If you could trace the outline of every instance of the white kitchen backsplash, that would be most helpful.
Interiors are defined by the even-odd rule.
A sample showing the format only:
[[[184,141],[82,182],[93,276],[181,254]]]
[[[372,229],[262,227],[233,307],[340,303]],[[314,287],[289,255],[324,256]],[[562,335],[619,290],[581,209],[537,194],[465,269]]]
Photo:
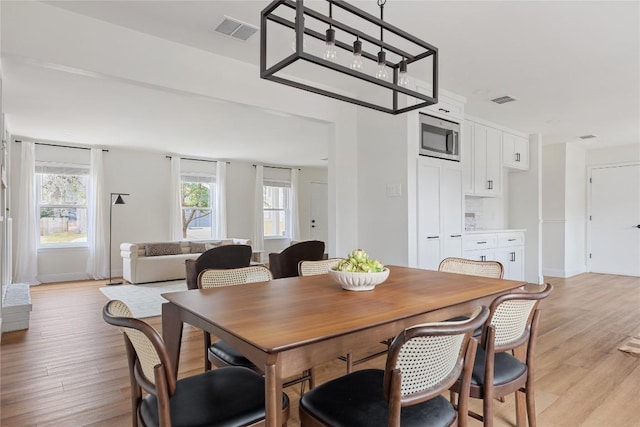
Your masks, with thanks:
[[[465,231],[482,230],[489,230],[502,229],[506,227],[504,220],[504,202],[502,198],[493,198],[465,196]]]

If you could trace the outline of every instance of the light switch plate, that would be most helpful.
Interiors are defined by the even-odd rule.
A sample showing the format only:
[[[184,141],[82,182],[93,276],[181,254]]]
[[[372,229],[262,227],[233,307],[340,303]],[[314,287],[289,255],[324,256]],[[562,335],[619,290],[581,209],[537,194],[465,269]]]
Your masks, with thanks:
[[[401,184],[387,184],[386,190],[387,192],[387,197],[401,197],[402,195],[402,188]]]

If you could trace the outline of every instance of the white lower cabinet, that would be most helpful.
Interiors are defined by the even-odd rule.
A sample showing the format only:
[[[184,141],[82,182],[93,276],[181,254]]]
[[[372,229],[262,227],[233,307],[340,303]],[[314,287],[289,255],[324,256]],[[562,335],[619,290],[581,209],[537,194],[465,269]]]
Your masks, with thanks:
[[[498,261],[503,265],[504,271],[503,278],[511,280],[524,280],[524,232],[520,231],[503,231],[505,232],[483,233],[479,234],[477,233],[465,235],[463,241],[463,257],[469,259],[481,261]]]
[[[455,162],[424,157],[419,157],[418,162],[417,202],[418,236],[418,268],[437,270],[441,260],[447,257],[460,257],[462,252],[463,208],[462,181],[462,170],[459,163]]]

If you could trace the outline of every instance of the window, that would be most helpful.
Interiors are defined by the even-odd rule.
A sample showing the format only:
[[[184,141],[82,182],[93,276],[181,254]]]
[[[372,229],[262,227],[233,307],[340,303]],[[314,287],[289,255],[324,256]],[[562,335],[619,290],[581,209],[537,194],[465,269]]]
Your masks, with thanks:
[[[87,242],[87,193],[89,177],[89,167],[80,165],[66,165],[47,163],[37,163],[36,168],[36,178],[39,219],[39,247],[86,246]]]
[[[217,234],[214,210],[216,191],[215,177],[211,175],[199,174],[181,174],[181,196],[183,239],[210,239]]]
[[[263,202],[264,224],[264,237],[287,237],[289,233],[287,228],[290,213],[289,206],[289,202],[290,192],[289,183],[270,182],[266,182],[263,186]]]

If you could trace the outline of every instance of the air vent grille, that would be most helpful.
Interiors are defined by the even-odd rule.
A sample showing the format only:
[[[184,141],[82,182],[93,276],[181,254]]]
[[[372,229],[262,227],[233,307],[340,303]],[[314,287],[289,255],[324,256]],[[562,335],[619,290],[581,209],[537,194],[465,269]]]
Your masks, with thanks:
[[[584,140],[589,139],[596,138],[596,135],[590,134],[588,135],[584,135],[579,137],[579,138]]]
[[[491,100],[493,102],[499,104],[504,104],[510,102],[516,101],[516,99],[509,96],[500,96],[502,97],[495,98]]]
[[[216,27],[214,31],[227,36],[240,40],[246,41],[254,34],[258,31],[258,28],[249,24],[244,23],[236,19],[225,16],[223,21]]]

